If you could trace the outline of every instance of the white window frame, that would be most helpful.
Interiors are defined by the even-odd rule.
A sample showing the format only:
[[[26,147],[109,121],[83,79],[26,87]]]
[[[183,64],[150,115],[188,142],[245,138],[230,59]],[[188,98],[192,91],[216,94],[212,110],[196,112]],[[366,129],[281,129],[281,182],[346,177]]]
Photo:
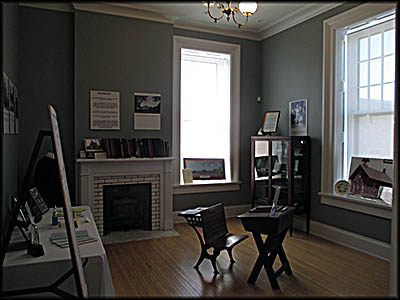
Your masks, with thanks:
[[[396,3],[366,3],[325,20],[323,25],[323,108],[322,129],[321,180],[321,191],[319,194],[321,198],[321,203],[388,219],[392,217],[391,207],[380,200],[362,200],[334,193],[334,179],[341,170],[342,166],[336,163],[343,140],[342,128],[336,125],[336,121],[340,118],[339,113],[344,107],[337,109],[336,105],[342,105],[344,101],[335,101],[335,97],[341,97],[342,93],[336,91],[336,86],[343,86],[340,74],[336,74],[336,63],[337,55],[341,55],[341,45],[336,45],[336,36],[342,35],[346,27],[386,13],[396,8]]]
[[[174,158],[172,165],[173,179],[173,194],[184,194],[225,191],[234,191],[240,189],[239,173],[240,119],[240,45],[179,36],[174,36],[173,47],[173,112],[172,110],[173,121],[172,154]],[[231,146],[231,180],[195,181],[191,184],[181,184],[180,155],[180,81],[181,59],[181,48],[195,49],[198,50],[225,53],[231,55],[231,119],[231,130],[230,134]]]

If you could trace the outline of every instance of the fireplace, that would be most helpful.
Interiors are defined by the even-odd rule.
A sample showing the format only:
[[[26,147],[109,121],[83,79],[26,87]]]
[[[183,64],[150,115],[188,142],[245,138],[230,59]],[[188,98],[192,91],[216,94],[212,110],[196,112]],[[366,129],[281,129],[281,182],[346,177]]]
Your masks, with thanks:
[[[116,230],[128,231],[132,229],[137,229],[152,230],[151,215],[151,183],[144,183],[140,184],[108,185],[103,186],[103,203],[104,235]]]
[[[104,236],[104,199],[103,199],[105,187],[125,185],[151,184],[151,201],[149,210],[151,217],[151,230],[155,231],[160,230],[169,230],[173,228],[172,211],[172,157],[164,158],[146,158],[112,159],[77,159],[77,166],[78,176],[77,193],[79,196],[79,205],[87,205],[91,208],[100,236]]]

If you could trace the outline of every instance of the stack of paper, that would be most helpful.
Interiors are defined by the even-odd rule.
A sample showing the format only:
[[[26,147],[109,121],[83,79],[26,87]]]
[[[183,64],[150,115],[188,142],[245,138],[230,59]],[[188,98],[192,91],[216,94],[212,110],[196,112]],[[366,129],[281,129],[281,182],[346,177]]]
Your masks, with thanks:
[[[56,233],[52,233],[50,237],[49,238],[52,243],[62,248],[70,247],[69,246],[68,240],[66,232],[58,232]],[[96,241],[97,239],[93,237],[92,237],[88,234],[87,230],[77,230],[76,233],[77,240],[79,245]]]

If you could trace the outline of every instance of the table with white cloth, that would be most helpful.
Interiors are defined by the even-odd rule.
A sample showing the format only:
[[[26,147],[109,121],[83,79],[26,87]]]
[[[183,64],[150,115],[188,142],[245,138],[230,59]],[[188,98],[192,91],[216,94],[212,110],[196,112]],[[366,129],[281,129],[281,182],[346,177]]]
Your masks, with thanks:
[[[69,247],[62,248],[52,243],[49,239],[52,233],[65,231],[65,225],[62,227],[51,225],[53,209],[49,209],[38,224],[40,243],[43,247],[44,251],[44,255],[39,257],[33,257],[27,253],[27,250],[10,251],[6,254],[2,270],[2,283],[3,291],[32,288],[50,285],[68,271],[72,269],[72,262]],[[82,260],[87,259],[87,263],[84,268],[89,297],[110,297],[114,296],[114,291],[107,257],[92,214],[88,206],[77,206],[73,208],[80,210],[84,210],[78,220],[78,226],[77,230],[87,230],[89,235],[96,238],[96,241],[79,245],[79,249]],[[59,286],[59,288],[74,295],[77,295],[77,291],[73,274]],[[54,293],[47,292],[40,295],[55,297]],[[18,231],[14,230],[13,236],[20,234]],[[37,293],[32,296],[39,296]]]

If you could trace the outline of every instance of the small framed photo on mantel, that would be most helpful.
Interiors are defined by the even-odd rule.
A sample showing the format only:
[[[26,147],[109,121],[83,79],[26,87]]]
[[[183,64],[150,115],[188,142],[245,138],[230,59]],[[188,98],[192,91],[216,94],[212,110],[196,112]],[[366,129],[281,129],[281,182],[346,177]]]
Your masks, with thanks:
[[[270,111],[264,113],[264,117],[262,126],[261,130],[263,134],[265,134],[276,133],[278,126],[280,111]]]

